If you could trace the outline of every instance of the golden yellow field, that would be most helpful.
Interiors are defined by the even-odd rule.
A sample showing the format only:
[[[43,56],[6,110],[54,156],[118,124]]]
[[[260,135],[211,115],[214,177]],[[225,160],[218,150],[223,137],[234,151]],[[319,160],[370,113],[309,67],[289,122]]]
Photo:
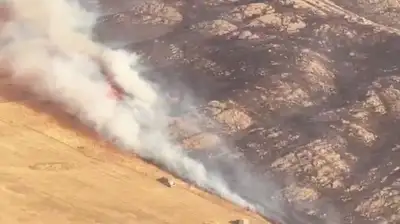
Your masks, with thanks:
[[[18,92],[13,92],[12,87],[3,83],[1,87],[0,120],[0,223],[14,224],[53,223],[61,224],[68,223],[80,224],[99,223],[109,224],[148,223],[228,223],[234,219],[247,218],[253,223],[267,223],[263,219],[234,206],[218,198],[199,191],[178,180],[175,187],[168,188],[156,180],[161,177],[170,177],[165,172],[132,156],[124,155],[101,141],[71,118],[57,110],[54,105],[47,104],[29,99],[29,95]]]

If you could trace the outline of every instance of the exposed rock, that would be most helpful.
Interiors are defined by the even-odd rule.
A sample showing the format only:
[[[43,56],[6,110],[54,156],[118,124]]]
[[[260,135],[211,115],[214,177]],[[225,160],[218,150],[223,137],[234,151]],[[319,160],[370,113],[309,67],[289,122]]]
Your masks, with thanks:
[[[320,195],[321,194],[314,189],[307,187],[301,187],[294,184],[292,184],[284,190],[285,194],[289,201],[295,201],[299,202],[304,201],[314,201],[318,199]]]
[[[367,108],[371,108],[373,111],[382,115],[387,113],[385,106],[384,106],[382,101],[376,92],[372,90],[369,90],[367,93],[367,98],[364,103],[364,106]]]
[[[236,22],[240,22],[247,19],[260,16],[265,14],[266,13],[272,13],[276,10],[270,5],[265,3],[251,3],[251,4],[239,6],[235,8],[231,11],[222,15],[222,18],[226,19],[229,21]]]
[[[397,118],[400,118],[400,90],[397,89],[392,86],[391,87],[384,89],[381,93],[381,94],[385,101],[387,101],[389,104],[389,109],[391,114]]]
[[[201,22],[191,27],[191,29],[192,29],[196,30],[204,35],[219,36],[224,35],[236,30],[237,26],[225,20],[214,20],[212,21],[207,21]]]
[[[265,27],[269,26],[280,30],[284,30],[288,32],[289,33],[295,33],[299,31],[301,29],[306,27],[307,25],[306,24],[300,17],[288,16],[276,13],[272,13],[264,15],[263,15],[251,21],[248,25],[248,27]]]
[[[302,71],[304,71],[303,78],[308,83],[311,90],[316,93],[324,94],[327,96],[334,94],[336,91],[335,80],[335,76],[332,71],[327,68],[325,64],[327,59],[323,57],[317,53],[308,51],[307,54],[302,55],[300,65],[302,67]]]
[[[251,31],[245,30],[246,31],[242,31],[238,36],[238,39],[249,39],[247,40],[255,39],[259,38],[259,36],[255,34],[254,35]]]
[[[274,88],[270,88],[266,97],[265,101],[269,103],[267,105],[271,111],[287,107],[299,106],[306,107],[311,106],[313,103],[310,98],[309,93],[301,87],[294,83],[287,82],[283,82],[279,80],[274,84]]]
[[[231,101],[227,102],[213,101],[208,104],[207,109],[207,113],[212,117],[219,123],[228,128],[229,132],[234,132],[248,128],[253,122],[251,117],[246,113],[244,109],[240,108],[237,104]]]
[[[218,6],[222,4],[231,3],[235,3],[241,1],[239,0],[205,0],[203,1],[205,5],[210,6]]]
[[[272,167],[277,168],[278,170],[295,173],[297,175],[303,175],[307,173],[309,175],[308,179],[319,186],[326,188],[338,188],[343,186],[342,182],[344,177],[350,170],[348,163],[335,151],[344,149],[346,145],[344,139],[337,137],[330,140],[316,140],[308,144],[301,150],[296,153],[291,153],[279,159],[272,163]],[[346,155],[351,159],[351,155]]]
[[[205,149],[211,149],[216,148],[220,143],[221,145],[221,140],[217,135],[209,133],[206,133],[202,132],[204,133],[199,133],[188,137],[184,139],[183,139],[182,143],[185,148],[190,149],[200,150],[200,149],[204,150]]]
[[[350,133],[349,135],[363,142],[366,146],[370,146],[374,143],[377,138],[377,136],[373,133],[367,130],[359,125],[352,123],[350,124],[349,125]]]
[[[387,222],[392,223],[398,223],[400,220],[400,192],[397,187],[386,187],[378,191],[371,197],[363,201],[357,206],[356,210],[362,214],[370,219],[375,220],[379,218],[382,219],[386,219]],[[390,216],[385,210],[389,210],[392,211]],[[400,184],[400,179],[398,181]]]
[[[183,18],[180,12],[175,8],[168,6],[161,1],[157,0],[152,0],[148,1],[144,1],[132,9],[136,16],[140,16],[139,21],[144,24],[165,24],[172,25],[181,22]]]

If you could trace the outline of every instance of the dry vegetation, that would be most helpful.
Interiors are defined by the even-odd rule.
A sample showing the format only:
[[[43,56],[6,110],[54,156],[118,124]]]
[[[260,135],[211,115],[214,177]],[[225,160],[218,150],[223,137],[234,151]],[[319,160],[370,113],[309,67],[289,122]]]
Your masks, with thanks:
[[[220,135],[227,136],[258,170],[278,174],[277,182],[281,182],[290,205],[302,204],[327,205],[334,209],[336,218],[346,223],[372,223],[385,220],[390,223],[400,223],[399,165],[400,158],[399,149],[400,85],[398,56],[400,49],[400,29],[400,2],[393,0],[379,1],[359,0],[355,1],[327,0],[273,0],[269,1],[233,0],[186,1],[172,0],[147,1],[127,12],[119,15],[121,21],[147,24],[146,32],[154,34],[152,39],[139,38],[125,46],[145,55],[149,62],[163,73],[165,85],[172,89],[180,87],[177,80],[182,81],[206,101],[205,112],[213,117],[223,131]],[[183,138],[183,144],[192,149],[209,149],[218,144],[217,133],[201,133],[191,130],[192,134]],[[319,214],[306,206],[296,206],[311,214]],[[180,122],[190,122],[181,117]],[[152,25],[158,33],[151,31]],[[183,136],[191,131],[183,131]]]
[[[140,52],[145,60],[160,72],[159,76],[151,70],[151,78],[157,79],[168,92],[176,112],[171,122],[172,135],[198,156],[208,155],[226,140],[250,162],[259,173],[271,173],[280,187],[289,210],[296,210],[318,220],[329,220],[335,223],[400,223],[400,75],[400,0],[272,0],[268,1],[246,0],[157,0],[135,1],[127,7],[127,1],[99,0],[110,14],[102,17],[96,31],[101,41],[110,42],[116,37],[126,48]],[[188,194],[191,201],[181,202],[164,195],[165,189],[152,181],[160,174],[138,161],[133,166],[131,160],[117,156],[111,157],[104,151],[92,151],[94,143],[83,143],[75,136],[65,144],[58,142],[60,151],[48,153],[44,149],[36,155],[31,155],[29,150],[8,154],[3,164],[17,163],[21,166],[6,168],[0,177],[7,181],[0,189],[8,198],[36,211],[19,217],[32,223],[41,208],[53,221],[63,219],[57,215],[70,213],[81,223],[109,220],[123,221],[148,218],[148,223],[183,223],[220,212],[223,221],[234,218],[228,205],[219,206],[216,199],[209,209],[207,201],[190,193],[178,182],[174,195]],[[24,130],[25,135],[40,136],[33,130],[26,130],[22,125],[35,127],[48,136],[37,137],[43,144],[49,136],[55,139],[66,134],[49,118],[43,118],[44,122],[28,118],[42,115],[22,115],[18,120],[9,116],[18,105],[7,102],[20,100],[27,96],[6,96],[10,86],[2,85],[0,110],[6,138],[0,142],[8,147],[19,140],[14,133]],[[164,210],[163,221],[150,207],[143,210],[132,202],[150,203],[152,197],[141,197],[130,194],[132,188],[119,182],[134,185],[135,190],[142,193],[152,189],[164,196],[170,210],[160,206],[159,210]],[[92,186],[79,194],[70,190],[67,203],[61,198],[64,194],[58,183],[52,184],[49,178],[55,178],[52,172],[63,173],[59,181],[69,178],[77,186]],[[197,107],[211,119],[199,118],[199,114],[182,113],[188,92],[193,92],[205,102]],[[190,216],[183,214],[172,217],[165,214],[181,209],[193,214],[193,200],[202,215]],[[43,192],[29,199],[29,192],[39,191],[47,186],[59,195],[53,198]],[[10,214],[22,214],[20,210],[0,202]],[[80,201],[85,211],[69,205],[73,197]],[[86,204],[87,195],[104,205]],[[129,196],[107,194],[111,187]],[[131,180],[138,180],[149,185],[143,187],[135,185]],[[58,162],[41,161],[51,154]],[[26,164],[25,156],[36,159],[36,163]],[[10,216],[2,218],[5,224],[16,220]],[[16,110],[22,113],[37,113],[25,108]],[[125,204],[110,204],[117,197]],[[98,193],[107,195],[108,199],[98,198]],[[25,198],[32,200],[31,204],[23,204]],[[102,179],[104,186],[95,185]],[[12,179],[17,175],[27,178]],[[69,151],[72,147],[79,151]]]

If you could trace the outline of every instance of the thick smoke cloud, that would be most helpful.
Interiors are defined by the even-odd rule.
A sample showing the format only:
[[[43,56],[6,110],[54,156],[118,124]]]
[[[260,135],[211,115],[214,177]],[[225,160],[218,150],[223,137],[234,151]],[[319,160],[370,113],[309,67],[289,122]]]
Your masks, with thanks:
[[[268,178],[251,175],[244,164],[242,165],[235,160],[224,159],[202,160],[190,156],[169,138],[167,117],[168,109],[163,100],[163,94],[156,89],[154,85],[140,75],[139,56],[122,50],[114,50],[92,40],[92,31],[96,21],[96,14],[87,12],[76,1],[60,0],[12,0],[7,3],[8,7],[3,14],[6,19],[1,25],[2,31],[0,37],[0,61],[2,68],[7,70],[14,83],[30,90],[37,96],[57,103],[69,113],[77,117],[85,124],[122,149],[131,151],[164,167],[177,175],[242,206],[257,210],[263,214],[274,215],[278,219],[284,215],[278,201],[271,202],[271,195],[275,194],[276,187],[268,183]],[[110,86],[104,74],[113,74],[114,80],[128,93],[120,100],[110,96]]]
[[[167,122],[164,116],[167,112],[166,108],[161,107],[162,99],[150,83],[143,79],[135,68],[137,64],[138,56],[121,50],[113,50],[91,40],[91,32],[96,20],[96,15],[88,12],[81,8],[77,2],[64,0],[13,0],[9,2],[9,11],[8,20],[3,25],[0,39],[2,46],[0,53],[2,67],[10,71],[11,77],[14,82],[31,90],[37,95],[47,100],[51,100],[60,104],[68,112],[76,116],[84,123],[114,142],[123,149],[130,150],[145,158],[150,159],[164,166],[171,171],[194,182],[200,186],[216,192],[222,196],[244,206],[251,206],[239,196],[229,190],[222,179],[207,171],[202,164],[188,157],[181,148],[170,140],[166,131]],[[110,96],[110,87],[105,78],[105,73],[113,73],[115,81],[129,93],[120,101]]]

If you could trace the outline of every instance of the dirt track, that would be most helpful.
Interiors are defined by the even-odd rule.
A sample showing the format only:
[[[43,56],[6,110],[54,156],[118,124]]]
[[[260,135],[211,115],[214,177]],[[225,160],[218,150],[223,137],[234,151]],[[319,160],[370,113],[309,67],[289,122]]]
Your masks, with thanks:
[[[98,31],[102,41],[116,40],[116,33],[123,34],[116,45],[132,49],[143,54],[150,64],[162,72],[162,79],[170,89],[176,89],[180,80],[198,96],[205,100],[209,112],[225,127],[224,136],[228,136],[249,161],[261,172],[269,172],[277,175],[276,181],[282,184],[284,194],[291,205],[307,213],[323,217],[327,210],[334,223],[375,223],[381,221],[400,223],[400,164],[398,127],[400,94],[398,58],[400,47],[399,27],[400,3],[395,0],[372,1],[368,0],[349,1],[333,0],[276,0],[266,1],[236,0],[180,1],[175,0],[134,1],[122,7],[122,1],[115,1],[113,13],[102,18],[103,22]],[[189,139],[184,142],[190,148],[206,148],[203,144],[209,140]],[[171,93],[184,98],[185,93]]]

